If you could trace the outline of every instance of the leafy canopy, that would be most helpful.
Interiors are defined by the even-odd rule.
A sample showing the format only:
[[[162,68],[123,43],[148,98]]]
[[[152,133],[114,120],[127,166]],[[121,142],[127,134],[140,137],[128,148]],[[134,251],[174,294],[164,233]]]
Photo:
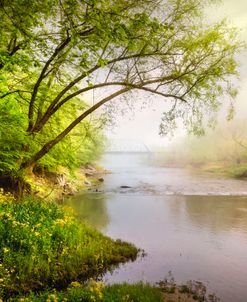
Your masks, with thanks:
[[[206,0],[117,0],[61,0],[37,1],[28,6],[25,0],[1,1],[0,3],[0,15],[5,25],[1,30],[0,51],[1,73],[6,83],[0,95],[0,99],[7,99],[13,94],[25,99],[27,104],[24,114],[27,122],[26,134],[34,138],[47,131],[49,123],[57,117],[65,108],[78,107],[78,98],[91,91],[95,97],[93,106],[77,110],[77,116],[69,120],[64,119],[63,128],[48,134],[39,150],[24,153],[21,167],[26,168],[44,157],[80,123],[85,120],[99,108],[110,102],[114,105],[116,99],[123,97],[134,97],[133,93],[140,91],[164,99],[168,109],[163,115],[160,128],[160,134],[167,134],[175,128],[179,118],[189,131],[199,134],[203,133],[205,125],[212,124],[222,99],[227,96],[231,103],[235,93],[232,84],[233,77],[237,75],[237,65],[235,56],[243,46],[238,40],[235,29],[231,28],[223,21],[216,24],[209,24],[203,17],[203,8],[216,1]]]

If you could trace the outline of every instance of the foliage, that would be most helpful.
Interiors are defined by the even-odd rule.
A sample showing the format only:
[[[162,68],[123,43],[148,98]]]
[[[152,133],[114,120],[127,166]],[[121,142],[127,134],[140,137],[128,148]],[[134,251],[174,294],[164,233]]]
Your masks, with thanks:
[[[203,20],[203,11],[204,7],[217,1],[209,0],[187,0],[183,1],[171,0],[143,0],[139,1],[131,0],[112,1],[98,0],[83,1],[65,0],[56,0],[36,1],[29,6],[25,1],[0,1],[0,16],[6,25],[1,30],[0,49],[1,73],[5,80],[5,85],[0,94],[0,99],[8,101],[13,95],[19,95],[18,100],[24,99],[27,106],[23,112],[27,125],[24,138],[28,148],[24,148],[19,166],[23,170],[32,166],[40,160],[45,161],[44,156],[49,153],[46,163],[50,162],[51,150],[60,142],[80,123],[86,120],[98,109],[116,98],[127,97],[132,92],[131,99],[136,99],[134,92],[141,91],[163,98],[168,104],[167,109],[162,118],[160,133],[165,134],[173,131],[179,119],[183,121],[185,127],[191,132],[202,134],[206,125],[214,125],[215,115],[221,104],[220,97],[226,96],[231,106],[236,92],[232,84],[232,79],[237,73],[237,64],[234,56],[242,49],[242,43],[238,41],[235,30],[222,21],[217,24],[209,24]],[[71,111],[74,105],[77,109],[75,115],[53,131],[48,132],[57,116],[64,120],[67,110]],[[77,97],[91,91],[95,99],[91,106],[79,108]],[[40,142],[34,149],[29,137]],[[55,152],[57,156],[64,147],[61,146]],[[68,153],[68,163],[73,162]]]
[[[29,198],[21,202],[14,201],[10,198],[6,199],[1,197],[0,210],[0,296],[5,297],[15,293],[26,292],[33,290],[55,287],[63,287],[75,280],[84,280],[91,276],[99,274],[108,269],[114,264],[127,261],[129,259],[135,259],[138,251],[133,245],[118,241],[114,241],[91,228],[76,221],[71,213],[69,209],[62,209],[55,204]]]
[[[0,173],[4,175],[17,175],[23,158],[27,158],[37,151],[42,146],[45,141],[50,139],[61,131],[76,115],[80,109],[87,105],[76,98],[74,106],[65,106],[63,109],[53,116],[53,118],[36,137],[27,135],[26,130],[28,123],[26,112],[27,106],[20,97],[12,95],[0,101],[0,107],[0,169]],[[94,126],[90,121],[85,121],[73,131],[59,144],[37,164],[37,168],[45,169],[51,171],[56,171],[58,166],[64,166],[73,169],[93,160],[97,157],[102,150],[102,146],[103,137],[100,128],[97,128],[98,121]]]
[[[25,141],[25,133],[23,127],[24,122],[25,118],[22,113],[19,105],[17,101],[13,99],[8,99],[0,102],[0,122],[1,120],[0,129],[0,173],[7,173],[14,174],[19,167],[18,165],[18,161],[21,156],[21,148]]]
[[[73,169],[96,159],[103,150],[103,136],[101,132],[100,121],[96,120],[94,124],[89,121],[85,121],[76,128],[58,144],[44,157],[39,161],[38,166],[42,166],[54,172],[59,165]],[[34,139],[35,144],[30,144],[30,154],[35,153],[43,145],[45,141],[49,140],[60,133],[64,127],[73,120],[81,109],[87,105],[78,99],[74,101],[73,107],[66,104],[61,110],[56,113],[50,121]]]
[[[23,297],[12,300],[12,301],[27,302],[31,301],[34,302],[58,302],[62,301],[75,302],[81,301],[90,302],[154,302],[159,302],[163,301],[161,292],[159,288],[152,286],[148,284],[139,283],[131,285],[126,283],[122,284],[117,284],[109,286],[104,286],[103,282],[97,282],[92,279],[86,287],[77,282],[72,282],[69,288],[64,293],[60,292],[45,292],[38,295],[31,294],[31,295],[25,298]]]
[[[35,63],[32,52],[31,40],[37,44],[42,43],[42,40],[38,36],[38,28],[42,28],[44,31],[44,23],[51,14],[55,12],[54,2],[49,0],[39,1],[39,0],[31,2],[27,0],[18,0],[8,1],[0,0],[0,7],[1,30],[0,41],[0,69],[4,68],[11,71],[14,71],[19,68],[28,69],[31,63]],[[28,54],[22,51],[23,49],[27,50]],[[36,36],[34,33],[34,27],[36,30]]]

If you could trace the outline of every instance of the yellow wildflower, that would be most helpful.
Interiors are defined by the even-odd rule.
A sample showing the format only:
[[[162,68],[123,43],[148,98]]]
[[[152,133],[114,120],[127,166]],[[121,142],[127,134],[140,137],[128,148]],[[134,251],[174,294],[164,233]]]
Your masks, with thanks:
[[[81,284],[77,281],[73,281],[75,282],[71,282],[70,285],[72,287],[77,288],[81,287]]]

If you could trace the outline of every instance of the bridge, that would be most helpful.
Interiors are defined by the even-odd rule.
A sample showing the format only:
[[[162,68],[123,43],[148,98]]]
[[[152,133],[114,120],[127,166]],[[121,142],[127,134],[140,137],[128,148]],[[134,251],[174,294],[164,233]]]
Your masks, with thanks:
[[[153,153],[149,148],[144,142],[138,140],[122,139],[112,139],[108,141],[108,143],[106,147],[105,153],[128,153],[147,154],[151,154]]]

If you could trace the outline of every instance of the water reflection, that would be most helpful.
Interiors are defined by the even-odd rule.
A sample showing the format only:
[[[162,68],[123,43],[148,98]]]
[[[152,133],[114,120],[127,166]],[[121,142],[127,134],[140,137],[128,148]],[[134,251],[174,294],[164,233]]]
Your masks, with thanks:
[[[232,196],[183,196],[182,198],[185,204],[185,210],[191,223],[196,225],[201,228],[205,228],[215,233],[222,232],[226,232],[231,231],[237,228],[243,232],[247,231],[247,201],[246,197]],[[175,203],[175,205],[179,207],[181,206],[181,202]]]
[[[76,215],[81,221],[85,222],[99,230],[104,231],[109,223],[109,216],[106,203],[107,195],[105,194],[83,193],[71,197],[66,200],[66,205],[67,205],[73,208]]]
[[[172,271],[177,281],[184,282],[191,280],[200,280],[207,284],[210,291],[215,292],[221,297],[223,302],[247,302],[246,284],[247,258],[247,238],[246,234],[247,228],[247,199],[224,196],[219,198],[212,196],[145,196],[125,195],[115,194],[107,202],[110,220],[105,233],[114,238],[121,238],[132,241],[138,246],[144,248],[148,256],[135,262],[123,266],[112,275],[106,275],[105,280],[110,283],[127,281],[134,282],[141,280],[151,282],[162,280],[168,271]]]

